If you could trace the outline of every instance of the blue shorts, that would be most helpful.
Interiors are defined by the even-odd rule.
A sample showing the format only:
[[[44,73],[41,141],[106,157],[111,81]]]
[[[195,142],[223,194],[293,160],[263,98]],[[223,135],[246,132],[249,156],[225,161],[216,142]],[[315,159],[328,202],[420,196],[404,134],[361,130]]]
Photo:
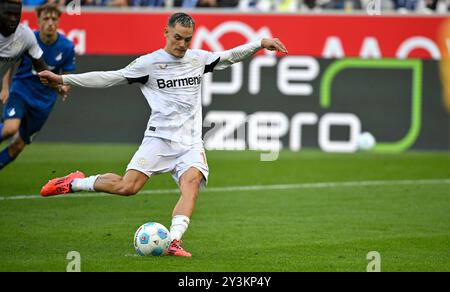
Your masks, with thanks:
[[[49,105],[49,108],[44,110],[32,107],[27,103],[26,99],[22,97],[19,93],[15,91],[11,91],[7,104],[4,107],[2,121],[9,119],[20,119],[21,121],[19,132],[20,136],[26,144],[30,144],[35,136],[41,129],[47,120],[51,111],[53,107],[53,104]]]

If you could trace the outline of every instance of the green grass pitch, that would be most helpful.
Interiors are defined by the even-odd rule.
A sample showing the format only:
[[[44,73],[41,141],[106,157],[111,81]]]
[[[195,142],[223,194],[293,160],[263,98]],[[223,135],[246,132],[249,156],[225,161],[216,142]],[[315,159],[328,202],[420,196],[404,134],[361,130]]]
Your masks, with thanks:
[[[260,162],[259,152],[209,152],[210,179],[208,188],[200,194],[196,210],[184,239],[184,247],[193,254],[193,258],[155,257],[136,257],[132,243],[134,233],[138,226],[149,221],[159,222],[169,227],[172,209],[178,198],[174,181],[169,174],[153,177],[139,195],[127,197],[78,194],[55,198],[41,198],[37,196],[41,187],[50,178],[64,175],[75,170],[82,170],[88,175],[110,172],[122,174],[137,146],[101,144],[47,144],[37,143],[30,146],[17,161],[0,172],[0,271],[65,271],[69,262],[66,258],[69,251],[78,251],[81,256],[81,271],[249,271],[366,271],[369,262],[366,258],[368,252],[377,251],[381,255],[381,271],[450,271],[450,153],[409,152],[395,155],[363,153],[353,154],[328,154],[317,151],[283,152],[275,162]]]

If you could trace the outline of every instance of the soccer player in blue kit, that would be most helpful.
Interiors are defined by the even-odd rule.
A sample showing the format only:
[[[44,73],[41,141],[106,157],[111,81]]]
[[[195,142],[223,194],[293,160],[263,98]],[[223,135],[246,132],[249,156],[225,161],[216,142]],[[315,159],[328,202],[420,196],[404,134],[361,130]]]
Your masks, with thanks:
[[[35,134],[41,129],[47,120],[52,110],[58,95],[56,91],[41,83],[29,57],[25,55],[13,79],[12,85],[10,89],[12,67],[8,70],[3,78],[1,97],[2,101],[5,105],[3,112],[2,123],[0,123],[0,142],[12,137],[12,142],[0,152],[0,170],[12,162],[22,152],[26,145],[31,143]],[[35,36],[43,52],[43,57],[49,69],[58,74],[64,74],[75,70],[75,55],[73,43],[57,32],[58,24],[61,12],[55,4],[45,4],[36,8],[39,30],[35,32]],[[66,97],[70,86],[62,86],[59,91]]]

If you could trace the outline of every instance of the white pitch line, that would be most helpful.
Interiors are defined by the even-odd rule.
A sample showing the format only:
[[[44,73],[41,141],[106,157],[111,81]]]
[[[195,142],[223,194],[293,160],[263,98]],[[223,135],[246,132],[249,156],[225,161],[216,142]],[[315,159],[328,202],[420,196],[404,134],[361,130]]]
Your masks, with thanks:
[[[256,191],[277,190],[308,189],[323,189],[330,188],[353,187],[379,186],[398,185],[422,185],[445,184],[450,184],[450,179],[427,179],[425,180],[385,180],[363,181],[331,182],[304,183],[294,184],[255,185],[245,186],[215,187],[206,188],[201,192],[205,193],[241,191]],[[103,193],[77,193],[79,194],[74,194],[55,196],[46,198],[46,199],[65,198],[110,197],[114,195]],[[138,193],[138,195],[171,194],[179,194],[179,189],[161,189],[159,190],[145,190]],[[0,196],[0,201],[13,200],[42,199],[44,198],[38,195],[19,195],[17,196]]]

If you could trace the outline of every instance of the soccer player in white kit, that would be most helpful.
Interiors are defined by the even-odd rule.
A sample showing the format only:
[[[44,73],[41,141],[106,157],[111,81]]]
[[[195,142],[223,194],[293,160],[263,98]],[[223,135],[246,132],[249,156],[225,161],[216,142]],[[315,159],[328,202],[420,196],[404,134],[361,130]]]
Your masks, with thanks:
[[[39,72],[48,68],[42,58],[43,53],[39,46],[32,30],[27,26],[20,24],[22,4],[20,0],[0,0],[0,79],[2,79],[5,73],[27,53],[31,58],[35,70]]]
[[[164,48],[138,58],[123,69],[116,71],[92,72],[81,74],[57,75],[49,71],[39,73],[42,82],[53,87],[63,84],[87,87],[106,87],[122,84],[138,83],[152,110],[142,143],[129,164],[123,177],[111,173],[86,177],[80,170],[65,177],[50,180],[41,190],[41,196],[49,196],[81,191],[89,191],[104,192],[126,196],[134,195],[140,190],[152,175],[170,172],[179,186],[181,195],[173,211],[170,232],[172,242],[168,253],[175,256],[189,257],[192,255],[181,247],[181,238],[185,232],[192,216],[200,188],[207,183],[209,171],[203,146],[202,131],[201,82],[204,74],[216,70],[226,68],[251,56],[262,48],[287,53],[286,47],[277,39],[266,39],[243,45],[227,51],[215,53],[202,50],[192,50],[188,48],[193,36],[195,23],[191,17],[184,13],[176,13],[170,16],[165,31],[166,44]]]

